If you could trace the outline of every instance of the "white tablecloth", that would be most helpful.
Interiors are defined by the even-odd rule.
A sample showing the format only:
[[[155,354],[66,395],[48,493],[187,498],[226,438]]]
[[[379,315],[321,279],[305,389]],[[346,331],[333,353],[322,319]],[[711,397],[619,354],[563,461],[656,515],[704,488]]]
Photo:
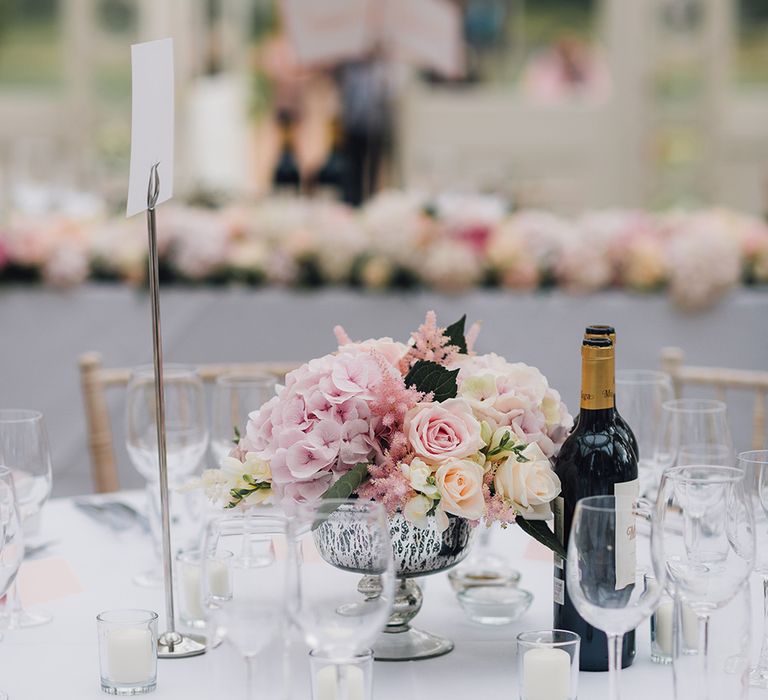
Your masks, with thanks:
[[[104,697],[99,690],[98,660],[95,615],[102,610],[125,607],[145,607],[160,612],[163,627],[163,604],[160,590],[139,588],[132,583],[132,575],[143,568],[148,556],[149,542],[138,529],[116,535],[76,510],[68,499],[52,500],[44,510],[43,537],[57,539],[47,556],[63,558],[80,581],[82,592],[47,603],[44,607],[55,615],[51,625],[7,633],[0,645],[0,687],[8,692],[11,700],[96,700]],[[515,636],[522,631],[552,627],[552,563],[532,553],[537,548],[514,527],[496,536],[493,547],[513,559],[523,575],[520,585],[536,594],[532,607],[517,623],[495,629],[468,622],[449,587],[446,573],[425,578],[425,604],[417,619],[417,626],[455,639],[456,649],[446,657],[409,663],[375,663],[374,668],[375,700],[473,699],[483,697],[511,700],[517,697]],[[156,700],[196,700],[223,698],[238,700],[243,697],[244,667],[230,647],[226,644],[198,658],[159,661]],[[654,665],[649,661],[647,621],[638,631],[638,654],[634,665],[623,673],[623,700],[672,699],[672,667]],[[291,654],[292,698],[309,700],[307,651],[297,642]],[[581,673],[579,698],[594,700],[607,697],[607,673]],[[767,698],[768,693],[753,691],[752,698]],[[269,688],[257,697],[273,700]]]
[[[656,368],[661,347],[675,344],[685,349],[689,362],[747,369],[768,369],[768,293],[759,290],[735,292],[709,311],[684,315],[664,296],[608,292],[582,296],[563,293],[516,294],[495,290],[482,290],[451,297],[434,293],[370,294],[331,289],[314,292],[228,288],[172,288],[161,291],[165,361],[198,363],[273,360],[305,360],[334,350],[333,325],[341,323],[353,338],[387,335],[402,339],[421,322],[427,309],[436,309],[440,320],[448,324],[466,312],[470,321],[484,321],[477,350],[497,353],[538,366],[576,412],[580,370],[579,342],[587,323],[615,324],[619,337],[617,367]],[[77,374],[77,356],[90,349],[102,352],[106,366],[138,365],[151,361],[150,316],[147,294],[127,287],[90,285],[67,292],[22,287],[0,289],[0,406],[39,408],[47,417],[54,459],[54,494],[63,496],[91,491],[82,405]],[[128,461],[122,438],[124,392],[113,390],[108,398],[122,485],[126,488],[142,483]],[[736,447],[749,449],[752,397],[734,395],[728,400]]]

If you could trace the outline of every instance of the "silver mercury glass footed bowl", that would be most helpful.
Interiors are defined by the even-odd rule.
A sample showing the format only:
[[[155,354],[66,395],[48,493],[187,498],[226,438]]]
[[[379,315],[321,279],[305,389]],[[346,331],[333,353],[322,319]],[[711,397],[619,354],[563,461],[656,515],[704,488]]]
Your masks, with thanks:
[[[410,623],[420,610],[424,593],[413,578],[447,570],[463,560],[469,552],[473,529],[466,519],[449,516],[449,527],[443,532],[439,533],[432,517],[427,528],[420,528],[409,522],[403,515],[398,513],[389,518],[390,531],[396,572],[398,578],[392,613],[383,633],[374,646],[375,659],[393,661],[432,658],[449,652],[455,647],[451,640],[411,627]],[[358,589],[367,598],[377,597],[382,589],[377,576],[370,574],[370,549],[363,526],[358,529],[344,517],[343,507],[314,531],[314,538],[319,554],[332,566],[364,574]]]

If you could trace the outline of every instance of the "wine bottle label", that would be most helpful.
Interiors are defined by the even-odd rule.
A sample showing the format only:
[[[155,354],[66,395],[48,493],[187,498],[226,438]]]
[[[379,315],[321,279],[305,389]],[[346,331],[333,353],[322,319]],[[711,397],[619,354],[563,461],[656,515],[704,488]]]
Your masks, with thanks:
[[[561,545],[566,546],[564,539],[564,497],[558,496],[551,502],[554,519],[554,533]],[[554,563],[556,567],[562,570],[564,567],[564,559],[559,555],[554,553]]]
[[[635,583],[636,569],[636,528],[633,514],[624,510],[616,510],[615,551],[616,590],[621,590],[627,586]],[[614,484],[614,494],[619,502],[629,505],[639,497],[639,479]]]
[[[554,579],[553,594],[554,602],[559,605],[564,605],[564,581],[555,577]]]

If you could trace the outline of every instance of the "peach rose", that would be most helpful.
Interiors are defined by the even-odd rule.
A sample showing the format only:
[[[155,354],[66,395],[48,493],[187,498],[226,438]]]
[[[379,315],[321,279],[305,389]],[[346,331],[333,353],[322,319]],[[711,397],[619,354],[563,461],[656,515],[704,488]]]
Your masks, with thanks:
[[[449,460],[438,469],[435,475],[437,485],[441,498],[439,508],[448,513],[471,520],[481,519],[484,512],[483,483],[484,469],[475,462],[467,459],[461,460]]]
[[[481,434],[481,425],[474,416],[469,405],[463,399],[450,399],[440,403],[421,403],[410,410],[405,416],[404,429],[413,450],[424,461],[432,464],[441,463],[449,459],[461,459],[471,456],[484,446]]]
[[[516,455],[511,455],[498,469],[494,478],[494,486],[497,494],[503,499],[514,506],[523,517],[529,520],[545,520],[551,518],[551,510],[549,503],[560,493],[561,487],[559,479],[552,469],[549,461],[536,443],[532,443],[522,451],[522,456],[528,461],[519,461]]]

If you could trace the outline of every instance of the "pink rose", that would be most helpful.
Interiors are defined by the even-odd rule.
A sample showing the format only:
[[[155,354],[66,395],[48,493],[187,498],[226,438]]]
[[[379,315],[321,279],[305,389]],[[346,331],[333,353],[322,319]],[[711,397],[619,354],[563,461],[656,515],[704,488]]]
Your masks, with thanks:
[[[422,403],[409,410],[405,417],[404,431],[414,452],[425,461],[434,464],[450,459],[460,459],[471,456],[479,450],[484,444],[480,434],[480,422],[475,418],[469,405],[463,399],[450,399],[441,403]]]
[[[484,470],[480,465],[473,461],[465,460],[449,460],[438,469],[435,475],[436,482],[441,498],[439,507],[446,512],[471,520],[479,520],[484,514],[483,480]]]

